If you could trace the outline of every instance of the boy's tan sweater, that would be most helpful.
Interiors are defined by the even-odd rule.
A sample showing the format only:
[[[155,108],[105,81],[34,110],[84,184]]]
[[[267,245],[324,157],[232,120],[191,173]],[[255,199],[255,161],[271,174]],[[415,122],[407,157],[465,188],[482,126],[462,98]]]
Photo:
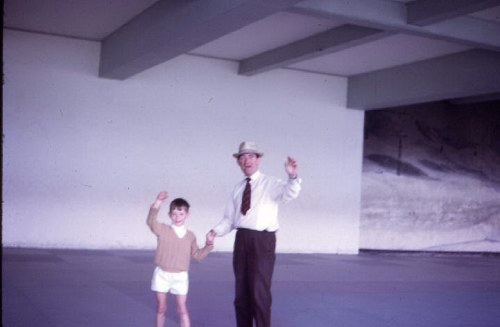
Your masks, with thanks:
[[[194,233],[188,230],[183,238],[179,238],[173,229],[168,225],[158,222],[157,218],[159,212],[159,208],[151,207],[148,215],[147,222],[152,231],[157,237],[157,248],[155,256],[155,264],[165,271],[170,272],[179,272],[188,271],[190,263],[191,257],[197,260],[203,259],[213,249],[213,245],[206,245],[201,249],[198,247]]]

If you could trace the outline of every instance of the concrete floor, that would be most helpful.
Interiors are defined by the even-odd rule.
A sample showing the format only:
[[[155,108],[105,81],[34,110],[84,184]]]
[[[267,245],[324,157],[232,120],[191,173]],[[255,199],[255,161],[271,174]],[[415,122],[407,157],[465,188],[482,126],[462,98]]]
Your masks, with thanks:
[[[278,254],[273,289],[273,327],[318,327],[322,326],[361,327],[444,327],[448,326],[475,327],[500,327],[500,255],[491,255],[363,253],[357,256],[314,254]],[[3,248],[2,265],[2,326],[72,327],[107,326],[153,326],[155,314],[154,294],[149,290],[154,251],[100,251]],[[211,253],[202,263],[192,263],[188,305],[193,326],[235,326],[233,307],[233,279],[230,253]],[[174,305],[171,300],[166,326],[178,326]]]

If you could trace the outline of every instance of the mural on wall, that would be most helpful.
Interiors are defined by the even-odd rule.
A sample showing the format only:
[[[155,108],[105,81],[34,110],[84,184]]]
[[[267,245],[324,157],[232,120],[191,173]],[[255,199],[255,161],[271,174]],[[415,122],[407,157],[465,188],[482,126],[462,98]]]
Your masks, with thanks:
[[[395,250],[500,252],[500,100],[475,104],[455,104],[444,102],[417,107],[367,111],[365,118],[365,135],[362,186],[362,202],[360,240],[360,249]]]

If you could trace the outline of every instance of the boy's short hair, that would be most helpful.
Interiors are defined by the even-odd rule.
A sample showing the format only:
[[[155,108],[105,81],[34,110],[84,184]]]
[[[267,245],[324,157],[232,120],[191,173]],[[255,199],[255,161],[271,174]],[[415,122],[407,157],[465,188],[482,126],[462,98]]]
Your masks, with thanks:
[[[177,198],[173,200],[172,200],[170,204],[170,207],[169,212],[171,212],[175,209],[184,207],[187,213],[188,212],[189,212],[190,205],[189,204],[185,199],[181,198]]]

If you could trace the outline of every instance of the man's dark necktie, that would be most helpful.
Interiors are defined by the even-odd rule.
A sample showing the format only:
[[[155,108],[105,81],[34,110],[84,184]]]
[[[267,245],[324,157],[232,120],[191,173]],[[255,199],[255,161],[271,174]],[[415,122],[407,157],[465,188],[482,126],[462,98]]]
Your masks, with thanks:
[[[249,209],[251,205],[251,191],[250,178],[246,178],[246,184],[245,188],[243,192],[241,207],[241,212],[243,215],[247,215],[246,214]]]

